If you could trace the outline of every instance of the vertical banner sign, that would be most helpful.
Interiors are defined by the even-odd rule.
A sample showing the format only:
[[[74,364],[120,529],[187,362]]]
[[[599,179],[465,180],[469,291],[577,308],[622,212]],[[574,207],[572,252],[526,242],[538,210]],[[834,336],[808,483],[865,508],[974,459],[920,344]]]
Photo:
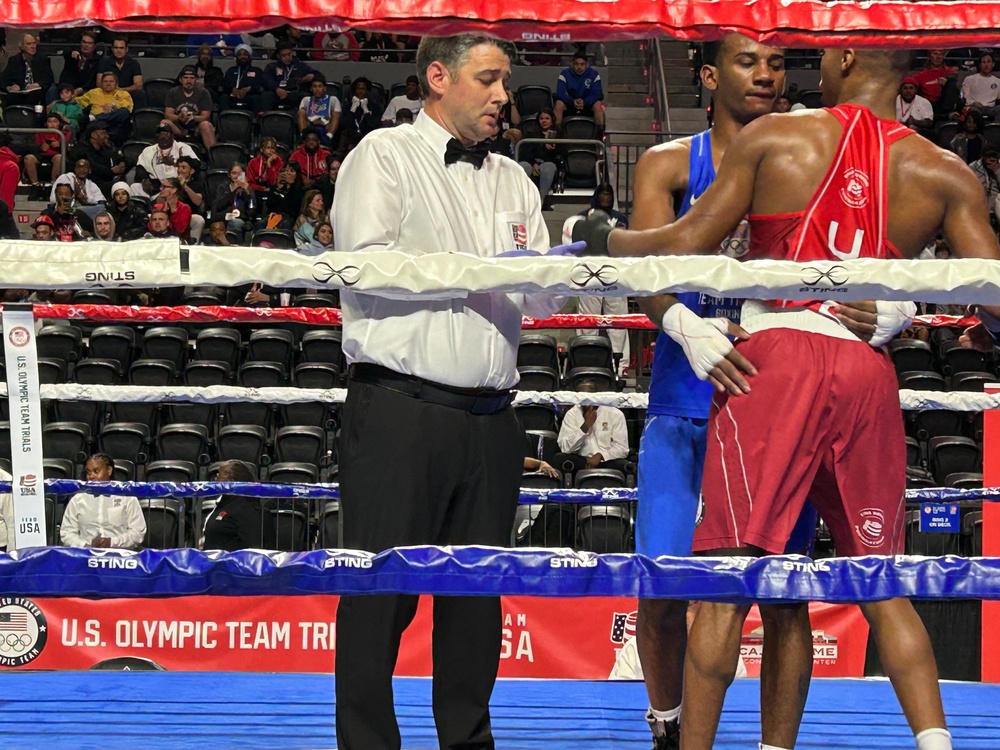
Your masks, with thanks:
[[[46,546],[41,416],[34,313],[30,304],[4,303],[3,308],[3,332],[10,419],[12,478],[15,541],[17,548]]]
[[[982,606],[982,672],[981,679],[985,682],[1000,682],[1000,639],[995,638],[1000,626],[1000,601],[983,601]],[[1000,487],[1000,410],[986,410],[984,414],[983,470],[985,487]],[[983,502],[983,556],[1000,556],[1000,502]],[[987,385],[985,389],[987,393],[1000,393],[1000,386]]]

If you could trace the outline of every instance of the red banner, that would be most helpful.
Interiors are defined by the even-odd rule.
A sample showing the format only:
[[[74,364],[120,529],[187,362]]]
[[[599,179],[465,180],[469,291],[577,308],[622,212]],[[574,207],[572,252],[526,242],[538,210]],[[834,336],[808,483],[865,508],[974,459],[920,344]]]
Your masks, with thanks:
[[[183,598],[86,600],[73,598],[33,599],[10,597],[0,599],[0,667],[83,671],[113,658],[132,657],[145,658],[168,670],[203,671],[306,672],[333,673],[336,638],[336,596],[255,597],[192,596]],[[621,598],[569,598],[503,597],[502,677],[606,680],[613,669],[619,650],[635,633],[636,600]],[[862,676],[867,626],[855,607],[812,604],[817,676]],[[414,621],[403,637],[396,673],[403,676],[428,676],[431,672],[432,599],[423,596]],[[759,666],[759,647],[754,645],[760,620],[750,619],[743,645],[752,675]]]
[[[514,40],[558,43],[587,40],[634,39],[666,34],[683,39],[713,39],[734,30],[781,46],[826,45],[852,40],[876,46],[917,47],[991,45],[997,37],[990,19],[997,18],[997,2],[903,0],[887,3],[802,1],[762,2],[747,0],[673,0],[651,4],[648,0],[571,0],[431,3],[402,0],[243,0],[206,6],[194,0],[133,0],[128,4],[105,0],[65,0],[61,2],[10,0],[5,5],[4,26],[32,28],[98,24],[118,30],[155,30],[165,32],[208,32],[268,30],[286,22],[302,28],[344,29],[359,28],[393,33],[450,34],[475,30],[486,31]]]
[[[1000,641],[995,637],[1000,627],[1000,601],[982,601],[982,682],[1000,682]],[[1000,410],[984,411],[983,470],[985,487],[1000,487]],[[983,502],[983,556],[1000,557],[1000,504],[993,502]],[[985,389],[987,393],[1000,392],[1000,387],[987,385]]]

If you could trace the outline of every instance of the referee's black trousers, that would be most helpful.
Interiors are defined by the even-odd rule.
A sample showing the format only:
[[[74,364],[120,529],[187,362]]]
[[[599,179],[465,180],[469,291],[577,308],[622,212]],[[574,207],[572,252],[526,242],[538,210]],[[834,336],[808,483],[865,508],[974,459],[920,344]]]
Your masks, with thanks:
[[[341,519],[344,547],[377,552],[394,546],[464,544],[508,546],[518,495],[525,449],[523,436],[510,406],[487,416],[424,401],[369,383],[351,381],[343,413],[340,452]],[[338,607],[336,650],[336,719],[338,746],[343,750],[398,750],[402,744],[394,711],[391,679],[402,633],[414,617],[418,597],[406,595],[343,596]],[[488,704],[499,664],[501,641],[501,610],[499,597],[436,597],[433,604],[433,709],[441,750],[469,750],[494,747]]]

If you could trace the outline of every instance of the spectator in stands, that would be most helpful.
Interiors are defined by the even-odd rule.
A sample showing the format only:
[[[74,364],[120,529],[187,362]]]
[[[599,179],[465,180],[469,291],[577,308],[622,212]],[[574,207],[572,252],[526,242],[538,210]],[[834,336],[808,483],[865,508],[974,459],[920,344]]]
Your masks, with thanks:
[[[278,184],[280,172],[284,167],[284,161],[278,152],[276,139],[268,136],[261,140],[260,152],[249,161],[247,169],[247,180],[249,185],[261,197]]]
[[[145,234],[148,218],[145,210],[137,203],[131,200],[131,192],[127,183],[120,181],[114,184],[112,190],[112,200],[107,209],[115,225],[115,237],[120,240],[127,241],[140,238]]]
[[[77,102],[89,116],[91,120],[103,122],[116,143],[124,142],[131,130],[131,117],[134,105],[129,93],[118,87],[118,80],[115,72],[105,72],[100,75],[100,87],[92,89],[83,95],[77,98]]]
[[[607,406],[586,406],[576,405],[569,410],[563,419],[558,436],[559,453],[553,459],[553,466],[574,473],[582,469],[611,468],[625,472],[625,459],[629,452],[626,418],[619,408]],[[591,380],[584,380],[578,385],[577,390],[582,393],[593,393],[598,391],[598,384]]]
[[[224,74],[221,68],[215,65],[213,54],[213,48],[207,44],[203,44],[198,48],[195,65],[196,85],[208,91],[214,104],[218,103],[223,92],[223,82]]]
[[[314,183],[314,187],[319,190],[323,197],[325,205],[332,206],[336,186],[336,182],[342,162],[338,155],[334,154],[327,158],[327,169],[324,177],[318,180]]]
[[[316,227],[324,220],[327,211],[320,190],[312,189],[306,192],[299,214],[294,226],[296,244],[300,247],[307,245],[312,241]]]
[[[53,185],[49,200],[54,203],[56,199],[56,189],[61,185],[69,185],[73,192],[73,199],[76,205],[91,206],[106,203],[107,199],[99,188],[89,177],[91,169],[89,162],[85,159],[78,159],[74,164],[73,172],[66,173],[58,177]]]
[[[41,212],[52,219],[54,230],[54,239],[63,242],[70,242],[87,239],[93,235],[93,225],[91,219],[85,214],[75,208],[73,204],[74,196],[73,188],[68,184],[64,183],[55,187],[55,198],[54,205]]]
[[[392,124],[393,126],[406,125],[412,125],[414,121],[414,116],[411,110],[403,109],[397,112],[394,122]]]
[[[991,212],[996,216],[995,205],[996,198],[1000,195],[1000,152],[989,148],[983,154],[981,159],[971,162],[970,167],[976,175],[984,189]]]
[[[206,149],[210,149],[216,142],[216,134],[211,120],[213,104],[210,94],[203,88],[197,87],[195,70],[193,66],[184,66],[179,77],[180,85],[167,92],[165,103],[164,122],[170,126],[176,138],[189,140],[197,135]]]
[[[70,83],[61,83],[58,87],[58,99],[48,105],[49,113],[58,117],[61,123],[60,127],[66,127],[75,138],[80,129],[83,116],[83,109],[77,101],[74,86]]]
[[[44,214],[40,214],[31,225],[34,231],[31,240],[52,241],[54,238],[54,222],[52,218]]]
[[[305,94],[303,88],[309,84],[318,72],[307,64],[295,58],[292,44],[286,41],[278,44],[276,48],[276,60],[264,68],[264,92],[263,99],[265,109],[297,109],[301,100]]]
[[[544,138],[553,143],[537,144],[525,143],[519,151],[520,165],[528,176],[537,183],[543,203],[543,210],[552,210],[549,201],[549,195],[558,172],[559,151],[555,141],[560,136],[555,116],[551,110],[545,109],[538,113],[538,125],[542,130]]]
[[[229,246],[232,244],[229,240],[226,227],[227,222],[224,215],[215,214],[209,217],[207,224],[207,236],[203,236],[201,244],[205,246]]]
[[[262,100],[265,78],[264,71],[252,63],[252,48],[246,44],[241,44],[236,47],[235,64],[225,72],[222,84],[223,94],[220,98],[221,110],[244,109],[252,113],[263,111]]]
[[[89,30],[82,31],[78,49],[68,50],[63,53],[63,67],[58,80],[58,84],[67,84],[71,86],[74,97],[80,96],[93,87],[101,57],[96,51],[96,32]],[[50,103],[59,97],[59,87],[50,87],[46,98]]]
[[[977,61],[977,72],[966,77],[961,85],[961,98],[965,107],[977,111],[986,117],[994,119],[997,111],[997,101],[1000,96],[1000,79],[993,75],[994,65],[994,59],[992,53],[984,52]]]
[[[213,213],[225,214],[227,219],[227,230],[236,234],[241,240],[250,227],[256,203],[255,196],[247,181],[243,164],[234,164],[229,171],[229,183],[219,185],[217,193],[213,198],[211,209]]]
[[[31,106],[42,105],[45,93],[53,83],[54,77],[49,60],[45,55],[37,55],[37,39],[29,34],[24,34],[19,46],[20,53],[8,59],[7,64],[0,79],[0,84],[7,92],[7,105],[18,105]]]
[[[16,190],[20,179],[21,167],[21,157],[10,148],[12,139],[8,132],[0,132],[0,199],[9,206],[14,206]]]
[[[59,136],[52,133],[36,133],[34,141],[39,152],[27,154],[23,160],[25,173],[32,188],[40,187],[39,172],[40,167],[44,171],[47,177],[47,181],[51,182],[62,173],[62,166],[61,145]],[[58,115],[51,114],[46,117],[45,127],[50,129],[62,131],[68,145],[71,137],[68,128],[64,127]],[[34,191],[36,198],[38,190]]]
[[[144,237],[148,239],[169,238],[176,238],[180,236],[172,227],[170,221],[170,214],[164,205],[160,204],[154,204],[151,212]]]
[[[111,242],[118,241],[116,235],[116,227],[113,219],[108,211],[100,211],[94,218],[94,239]]]
[[[305,60],[309,59],[309,39],[303,39],[302,30],[289,24],[276,30],[276,45],[279,46],[283,43],[289,44],[293,50],[294,57],[299,60]]]
[[[14,219],[10,208],[4,201],[0,200],[0,238],[7,239],[21,239],[20,231]]]
[[[361,51],[359,57],[362,62],[388,62],[390,58],[390,50],[395,50],[395,45],[391,44],[385,34],[377,32],[367,32],[367,37],[361,44]]]
[[[261,549],[274,549],[277,545],[276,527],[272,515],[259,498],[227,493],[221,496],[218,504],[205,521],[203,549],[233,551],[250,548]],[[216,481],[253,483],[257,482],[257,470],[253,465],[241,460],[226,460],[220,464]]]
[[[268,211],[282,216],[280,228],[291,229],[299,213],[305,193],[305,188],[302,182],[300,165],[296,162],[289,162],[279,173],[279,178],[277,186],[266,194]]]
[[[917,81],[919,94],[932,103],[936,120],[945,119],[955,110],[958,101],[959,93],[956,81],[959,68],[944,65],[945,53],[944,49],[933,49],[928,51],[928,57],[925,65],[922,70],[914,72],[911,76]]]
[[[309,83],[310,95],[302,99],[297,114],[299,132],[303,134],[310,129],[318,134],[324,146],[330,146],[334,134],[339,126],[342,108],[339,99],[327,93],[326,80],[320,73]]]
[[[918,82],[913,76],[904,78],[895,102],[896,119],[903,124],[913,129],[927,129],[933,127],[934,114],[932,104],[925,98],[917,94]]]
[[[974,109],[970,109],[965,114],[962,124],[963,129],[952,139],[949,145],[950,150],[960,156],[966,163],[970,163],[980,158],[986,149],[987,143],[983,134],[984,123],[983,116],[980,112]]]
[[[191,146],[175,139],[174,130],[168,123],[162,123],[156,129],[156,143],[145,148],[139,155],[135,170],[135,181],[133,185],[133,192],[151,197],[158,193],[162,180],[178,177],[178,161],[184,157],[197,160],[197,156]]]
[[[786,113],[790,111],[791,107],[791,101],[787,95],[781,95],[775,100],[774,111],[776,113]]]
[[[242,42],[241,34],[192,34],[187,37],[186,43],[188,47],[187,52],[188,56],[198,56],[202,49],[208,49],[210,54],[214,56],[227,57],[233,55],[233,48]]]
[[[106,123],[100,120],[95,120],[88,125],[85,136],[71,151],[69,155],[74,162],[82,158],[88,161],[91,168],[90,178],[97,184],[103,194],[107,195],[113,183],[123,178],[126,171],[126,166],[123,156],[111,145]]]
[[[307,188],[312,187],[314,183],[327,173],[327,160],[331,153],[321,146],[320,136],[314,129],[305,133],[302,143],[289,157],[289,161],[296,163],[300,166],[303,185]]]
[[[578,53],[573,56],[572,65],[561,72],[558,79],[554,112],[557,125],[561,125],[563,117],[567,115],[592,117],[603,131],[604,124],[604,111],[600,103],[604,96],[600,75],[589,64],[586,55]]]
[[[415,60],[416,53],[420,40],[420,36],[394,34],[390,36],[390,40],[396,51],[394,57],[394,62],[407,63],[412,64]]]
[[[316,226],[311,239],[308,243],[302,245],[298,245],[297,249],[300,254],[308,256],[314,256],[334,250],[334,238],[332,226],[328,221],[321,221]]]
[[[191,206],[180,200],[179,195],[181,188],[177,178],[167,178],[162,181],[159,193],[155,199],[156,203],[163,206],[169,215],[171,228],[185,242],[192,241],[196,243],[200,238],[204,225],[204,218],[193,214]]]
[[[369,95],[371,86],[367,78],[359,77],[352,83],[348,109],[344,114],[340,141],[338,151],[346,152],[352,148],[366,135],[379,127],[382,110],[379,106]]]
[[[382,116],[383,125],[395,124],[397,112],[404,110],[411,111],[414,117],[418,114],[423,107],[424,102],[420,90],[418,78],[414,75],[410,75],[406,80],[405,84],[406,88],[405,92],[391,99]]]
[[[348,30],[343,32],[318,32],[315,36],[313,42],[314,51],[310,52],[310,57],[315,60],[341,61],[358,60],[358,55],[356,51],[360,46],[353,33]]]
[[[194,214],[192,224],[192,237],[201,235],[204,225],[204,213],[206,208],[207,188],[207,181],[200,171],[201,162],[195,157],[183,156],[177,160],[177,178],[180,189],[178,194],[179,200],[188,205]],[[201,227],[196,228],[198,218],[202,222]]]
[[[107,72],[114,72],[117,76],[119,86],[131,96],[135,108],[144,108],[147,104],[148,100],[143,89],[143,76],[139,62],[128,55],[128,46],[127,39],[122,36],[115,36],[112,41],[112,54],[104,56],[98,65],[95,86],[100,86],[100,74]]]
[[[133,496],[95,495],[88,492],[81,492],[72,497],[66,507],[60,530],[60,538],[65,547],[138,549],[146,535],[146,522],[137,498]],[[106,482],[112,479],[115,465],[113,457],[105,453],[94,453],[86,463],[85,468],[87,482]]]

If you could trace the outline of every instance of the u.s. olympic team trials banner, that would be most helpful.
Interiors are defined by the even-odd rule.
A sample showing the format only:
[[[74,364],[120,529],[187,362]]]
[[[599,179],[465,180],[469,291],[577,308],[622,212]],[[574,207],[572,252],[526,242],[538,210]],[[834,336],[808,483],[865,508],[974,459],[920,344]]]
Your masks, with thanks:
[[[337,595],[288,596],[191,596],[180,598],[104,599],[0,597],[0,668],[87,670],[111,659],[130,656],[148,660],[165,669],[190,671],[333,672],[335,655]],[[618,654],[635,633],[636,599],[612,597],[554,598],[503,596],[503,635],[500,673],[502,677],[578,679],[606,679],[613,672]],[[810,604],[813,631],[815,676],[863,676],[868,627],[857,606]],[[404,635],[396,674],[427,677],[431,672],[432,601],[422,596],[414,622]],[[742,653],[750,676],[758,675],[763,646],[761,623],[754,610],[744,630]],[[619,664],[618,675],[630,676]]]

